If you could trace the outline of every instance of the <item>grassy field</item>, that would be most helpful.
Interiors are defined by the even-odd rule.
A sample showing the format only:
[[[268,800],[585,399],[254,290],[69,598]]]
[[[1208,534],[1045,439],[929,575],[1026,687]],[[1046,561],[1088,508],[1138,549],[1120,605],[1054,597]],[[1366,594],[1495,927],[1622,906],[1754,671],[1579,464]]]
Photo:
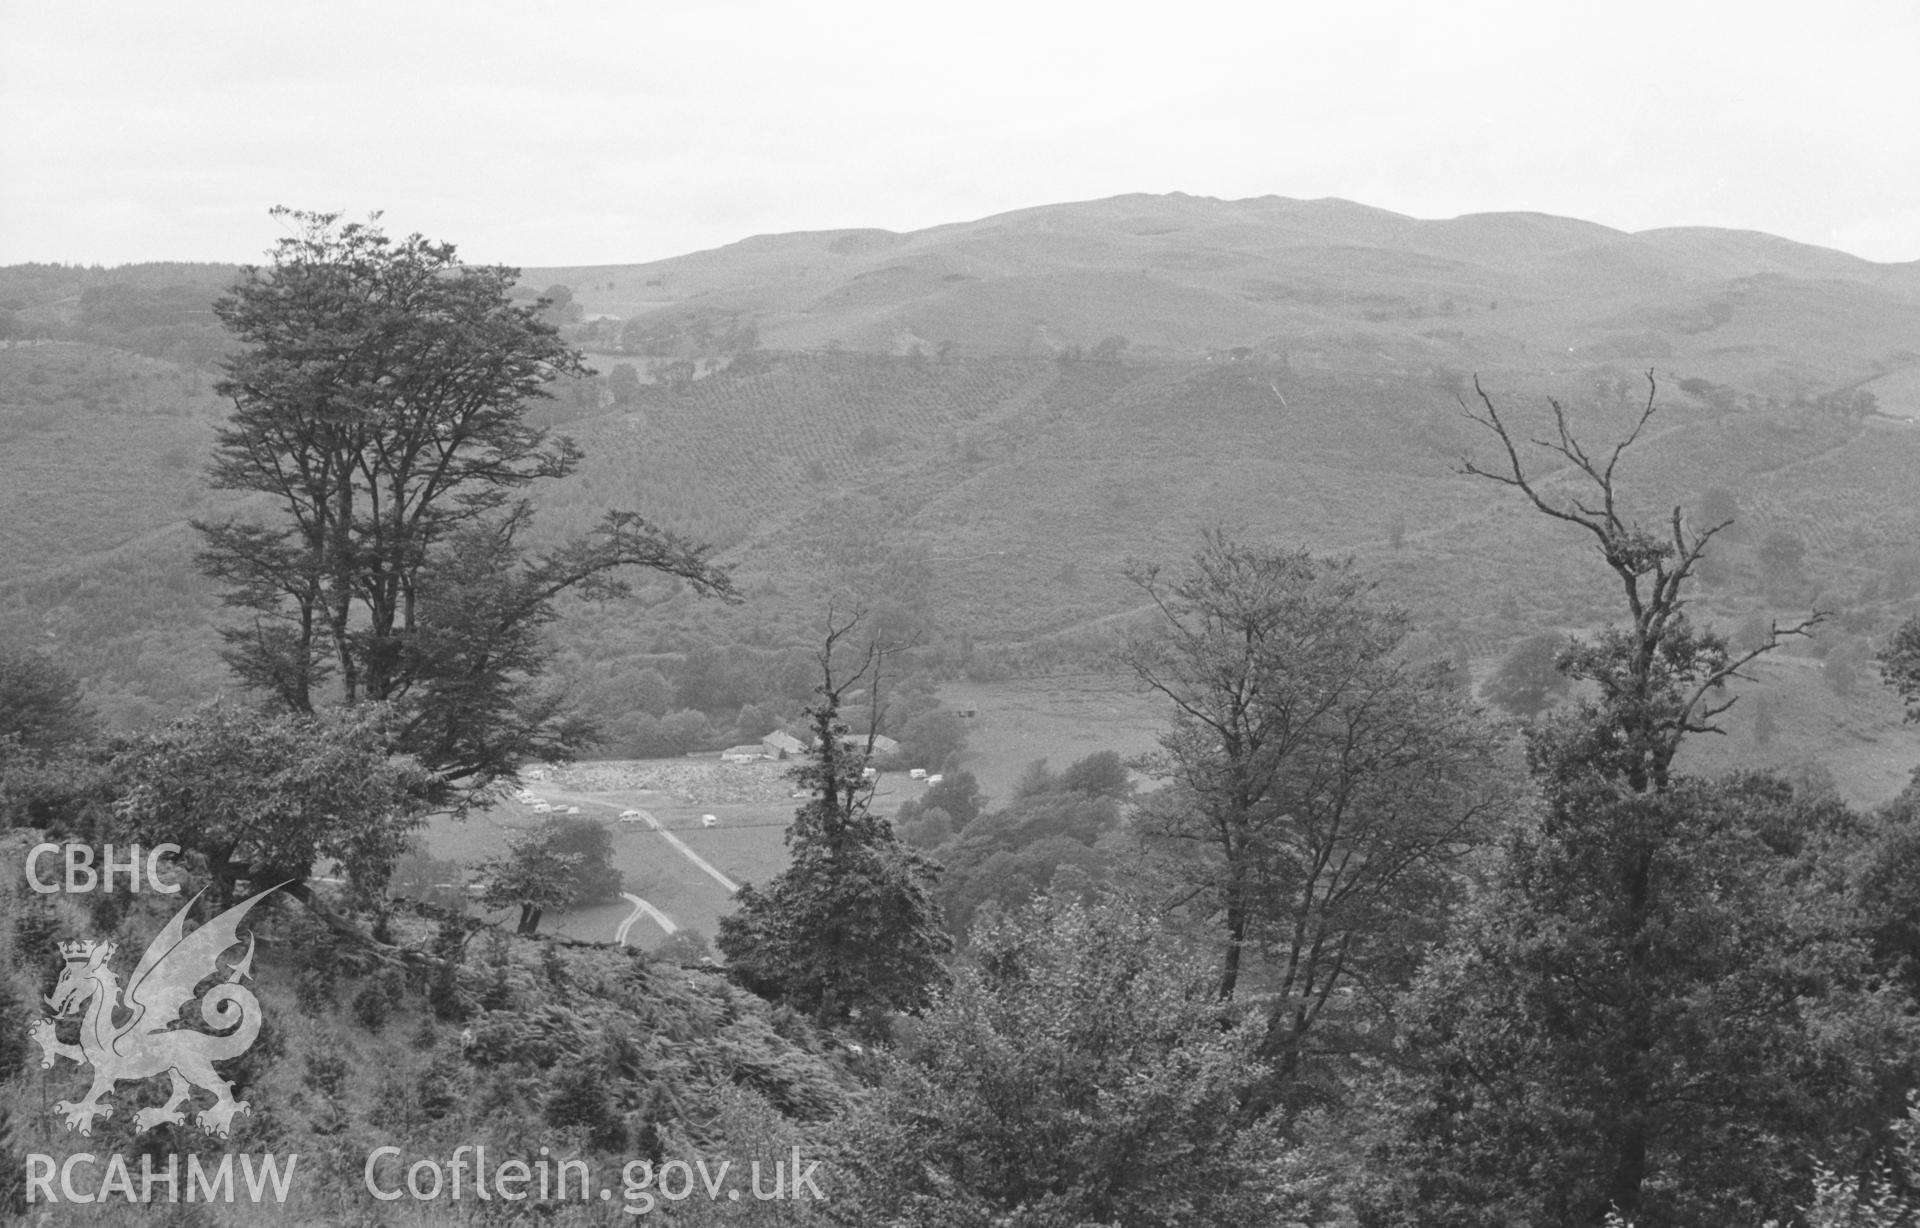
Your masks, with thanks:
[[[783,766],[771,763],[744,768],[722,767],[712,758],[621,762],[620,770],[666,770],[693,784],[692,796],[672,791],[625,787],[566,787],[552,781],[528,781],[528,787],[551,804],[579,806],[582,817],[604,821],[614,837],[614,866],[621,871],[625,890],[646,900],[681,925],[713,938],[719,918],[731,910],[731,897],[723,887],[644,823],[619,821],[619,813],[630,808],[645,810],[734,883],[764,883],[787,865],[784,832],[800,800],[790,797]],[[430,854],[470,865],[505,847],[509,833],[534,828],[546,817],[510,800],[461,822],[434,820],[425,834]],[[633,909],[624,901],[566,913],[549,914],[542,929],[567,937],[608,941]],[[717,796],[732,794],[742,773],[758,776],[779,800],[713,800],[698,789],[702,775],[718,782]],[[875,806],[888,813],[921,787],[901,774],[885,774],[877,788]],[[657,946],[665,934],[644,918],[630,931],[629,942],[649,948]],[[583,764],[573,775],[598,775],[601,763]],[[703,827],[701,816],[711,813],[719,820],[713,828]]]
[[[978,716],[968,721],[968,752],[962,766],[972,772],[989,798],[989,808],[1007,804],[1017,779],[1030,763],[1045,758],[1056,771],[1081,758],[1110,749],[1127,757],[1154,749],[1161,718],[1156,706],[1135,691],[1129,678],[1077,672],[1058,677],[1029,679],[990,684],[952,683],[941,690],[948,707],[977,709]]]
[[[582,817],[605,821],[614,837],[614,865],[622,872],[624,888],[710,940],[732,904],[726,890],[643,823],[618,821],[621,810],[645,809],[716,869],[737,883],[764,883],[787,865],[785,830],[801,800],[792,796],[784,765],[769,763],[741,768],[698,757],[690,759],[581,764],[548,781],[528,781],[528,787],[549,803],[579,806]],[[1046,758],[1055,769],[1105,749],[1129,755],[1152,749],[1156,714],[1121,678],[1073,677],[992,684],[955,683],[942,691],[949,706],[979,709],[969,724],[969,750],[963,766],[977,776],[992,805],[1004,805],[1022,771],[1035,759]],[[425,831],[430,854],[470,865],[503,848],[510,833],[535,827],[544,817],[510,800],[458,823],[438,818]],[[546,917],[542,930],[584,940],[609,940],[633,909],[625,901]],[[888,815],[926,786],[895,771],[880,776],[873,806]],[[644,919],[633,927],[628,941],[651,949],[665,937],[658,926]],[[621,777],[666,773],[674,789],[622,788]],[[743,776],[758,779],[760,797],[739,801]],[[711,813],[719,820],[713,828],[703,827],[700,816]]]

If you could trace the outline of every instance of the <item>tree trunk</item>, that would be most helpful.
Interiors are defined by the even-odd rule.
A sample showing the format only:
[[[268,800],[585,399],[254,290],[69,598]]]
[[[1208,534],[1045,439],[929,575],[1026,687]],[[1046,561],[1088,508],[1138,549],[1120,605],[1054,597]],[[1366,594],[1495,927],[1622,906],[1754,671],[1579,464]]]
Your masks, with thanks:
[[[1227,1001],[1234,997],[1241,968],[1248,917],[1248,911],[1238,884],[1230,884],[1225,924],[1227,933],[1227,943],[1224,955],[1219,991],[1220,1000]]]
[[[287,894],[300,901],[309,911],[332,931],[389,957],[397,958],[409,963],[436,966],[442,962],[424,953],[378,941],[344,918],[334,913],[322,903],[306,881],[295,881],[285,885],[283,889]]]
[[[328,617],[336,655],[341,670],[345,704],[355,705],[360,699],[360,673],[349,635],[349,625],[352,607],[352,579],[353,571],[351,525],[353,513],[353,487],[349,477],[339,484],[331,548],[334,571],[328,596]],[[343,473],[350,469],[350,462],[343,460],[341,466]]]
[[[1636,841],[1628,853],[1625,881],[1621,885],[1627,902],[1630,931],[1624,954],[1633,985],[1634,1011],[1624,1030],[1626,1068],[1618,1072],[1620,1094],[1609,1142],[1612,1158],[1607,1207],[1600,1208],[1595,1221],[1602,1222],[1608,1209],[1616,1210],[1623,1219],[1631,1220],[1639,1208],[1642,1188],[1647,1174],[1647,1113],[1650,1094],[1647,1058],[1653,1047],[1651,1027],[1640,992],[1649,959],[1647,928],[1652,884],[1653,852]]]
[[[214,886],[215,900],[219,910],[223,911],[232,905],[235,884],[241,870],[231,862],[232,848],[210,850],[207,855],[208,870]]]
[[[1630,1222],[1639,1209],[1641,1191],[1646,1174],[1647,1158],[1647,1141],[1645,1125],[1636,1113],[1617,1132],[1613,1141],[1614,1167],[1610,1180],[1607,1206],[1598,1209],[1595,1219],[1596,1223],[1604,1222],[1608,1210],[1616,1212]]]

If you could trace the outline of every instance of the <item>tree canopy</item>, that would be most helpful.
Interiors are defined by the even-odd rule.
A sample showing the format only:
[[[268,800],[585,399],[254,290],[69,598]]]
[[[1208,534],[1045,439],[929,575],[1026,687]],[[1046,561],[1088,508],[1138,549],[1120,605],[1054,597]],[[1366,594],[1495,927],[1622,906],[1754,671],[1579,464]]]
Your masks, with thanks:
[[[1910,722],[1920,721],[1920,616],[1913,616],[1900,626],[1877,656],[1884,681],[1899,693],[1906,707],[1906,719]]]
[[[1085,887],[1112,879],[1124,839],[1123,803],[1131,793],[1118,755],[1110,751],[1089,755],[1060,772],[1051,771],[1043,760],[1031,764],[1017,785],[1013,802],[998,810],[976,813],[962,823],[961,812],[953,812],[953,837],[936,850],[944,868],[940,896],[950,930],[957,938],[967,934],[982,909],[1019,910],[1035,895],[1051,891],[1063,901],[1074,887]],[[928,790],[928,800],[946,783]]]
[[[1262,1049],[1284,1082],[1310,1053],[1308,1038],[1340,1015],[1347,1001],[1337,990],[1389,992],[1410,977],[1419,952],[1435,939],[1459,880],[1454,866],[1491,828],[1509,796],[1490,731],[1437,667],[1414,666],[1399,657],[1408,628],[1405,613],[1378,603],[1349,563],[1244,544],[1215,529],[1177,577],[1143,566],[1132,577],[1158,611],[1158,620],[1128,645],[1125,660],[1144,686],[1167,703],[1173,721],[1149,767],[1171,785],[1149,796],[1139,815],[1141,834],[1224,941],[1218,996],[1234,998],[1250,959],[1260,974],[1268,1026]]]
[[[506,851],[484,858],[475,869],[475,882],[481,889],[480,903],[489,908],[519,908],[516,933],[526,935],[536,933],[546,907],[565,907],[579,897],[582,880],[588,877],[590,853],[577,848],[580,838],[551,818],[536,829],[510,834]],[[618,875],[615,871],[614,880],[617,892]]]
[[[1480,688],[1481,698],[1522,718],[1531,718],[1551,706],[1556,696],[1566,695],[1571,680],[1557,668],[1558,657],[1567,644],[1565,637],[1552,634],[1540,634],[1528,638],[1515,647]]]
[[[856,1222],[919,1225],[1238,1225],[1303,1219],[1304,1199],[1288,1199],[1271,1132],[1242,1109],[1258,1073],[1258,1026],[1225,1026],[1202,965],[1148,910],[1111,896],[1089,904],[1043,896],[975,932],[968,960],[883,1068],[881,1084],[840,1135],[844,1184],[834,1192]]]
[[[372,223],[340,223],[338,215],[278,210],[295,227],[265,268],[249,268],[214,311],[243,348],[228,359],[217,390],[235,409],[218,436],[211,479],[219,487],[265,494],[265,518],[200,524],[202,569],[229,585],[226,601],[244,617],[223,630],[228,664],[290,712],[312,712],[331,694],[349,706],[368,700],[392,706],[394,746],[431,770],[444,795],[482,785],[530,757],[563,757],[584,743],[591,730],[534,683],[547,661],[539,634],[563,591],[606,597],[626,591],[619,570],[633,566],[674,576],[703,593],[732,594],[728,576],[708,561],[705,550],[628,512],[613,512],[587,537],[535,554],[521,541],[533,515],[526,488],[570,473],[582,455],[574,444],[530,425],[526,411],[553,379],[585,373],[581,358],[535,305],[512,299],[516,269],[462,265],[453,247],[415,235],[396,243]]]
[[[26,750],[40,755],[89,740],[96,732],[96,723],[82,695],[78,681],[60,665],[35,653],[0,646],[0,742],[11,740]]]
[[[1405,1191],[1422,1225],[1473,1225],[1510,1220],[1597,1225],[1611,1208],[1644,1225],[1731,1223],[1805,1193],[1806,1156],[1864,1125],[1913,1044],[1898,991],[1874,969],[1867,935],[1836,867],[1863,835],[1856,815],[1771,777],[1747,775],[1719,782],[1678,777],[1664,790],[1623,796],[1589,789],[1556,804],[1544,823],[1514,831],[1486,889],[1402,1006],[1410,1028],[1406,1053],[1421,1063],[1410,1152],[1380,1161],[1413,1176]]]
[[[264,714],[217,701],[133,738],[112,765],[122,784],[117,810],[125,834],[148,845],[172,842],[203,857],[218,900],[230,902],[241,879],[263,888],[291,879],[294,893],[308,899],[304,882],[322,857],[338,860],[365,895],[377,895],[418,820],[416,800],[425,774],[416,764],[386,754],[392,712],[377,704],[305,714]]]

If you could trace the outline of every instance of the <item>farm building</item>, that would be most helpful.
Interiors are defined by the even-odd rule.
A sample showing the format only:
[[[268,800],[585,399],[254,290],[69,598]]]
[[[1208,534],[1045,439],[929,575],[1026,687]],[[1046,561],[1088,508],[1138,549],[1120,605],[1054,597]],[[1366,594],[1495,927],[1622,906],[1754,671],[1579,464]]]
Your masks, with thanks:
[[[766,757],[776,759],[785,759],[795,757],[805,752],[806,745],[802,740],[782,730],[777,730],[762,738],[760,744]]]
[[[887,756],[897,753],[901,747],[898,741],[885,735],[875,735],[872,740],[872,753],[877,756]],[[867,744],[867,737],[862,734],[847,734],[842,739],[843,744],[858,750],[864,750]]]
[[[756,743],[731,746],[720,753],[723,762],[745,763],[758,761],[768,757],[763,744]]]

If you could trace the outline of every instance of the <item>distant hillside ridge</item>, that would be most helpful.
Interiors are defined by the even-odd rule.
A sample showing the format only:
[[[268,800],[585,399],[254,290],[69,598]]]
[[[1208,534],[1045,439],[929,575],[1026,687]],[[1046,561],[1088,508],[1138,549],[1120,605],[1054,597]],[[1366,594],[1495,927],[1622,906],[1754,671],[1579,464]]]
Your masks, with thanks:
[[[1673,227],[1630,234],[1588,222],[1534,213],[1479,213],[1439,222],[1417,219],[1341,200],[1300,201],[1273,196],[1234,201],[1176,195],[1136,195],[1034,208],[902,234],[870,229],[755,236],[720,248],[640,265],[526,269],[528,286],[567,285],[584,313],[628,322],[661,313],[686,320],[749,318],[765,346],[784,349],[848,348],[903,353],[949,345],[979,352],[1054,353],[1121,335],[1134,350],[1194,357],[1212,349],[1282,344],[1302,336],[1336,344],[1358,324],[1367,335],[1409,334],[1471,350],[1551,341],[1527,316],[1543,311],[1564,327],[1631,314],[1636,303],[1691,304],[1711,322],[1719,301],[1750,279],[1843,283],[1877,306],[1920,304],[1920,262],[1889,265],[1749,231]],[[1640,329],[1665,332],[1650,319]]]
[[[1042,206],[900,234],[868,229],[758,235],[715,249],[642,264],[525,268],[525,293],[566,286],[570,326],[598,352],[649,357],[738,349],[743,339],[769,349],[1057,356],[1119,343],[1140,356],[1191,358],[1243,348],[1298,357],[1417,344],[1474,369],[1546,348],[1616,357],[1713,359],[1725,377],[1772,349],[1781,362],[1874,379],[1903,364],[1920,298],[1920,262],[1884,264],[1755,232],[1684,226],[1629,233],[1574,219],[1535,213],[1488,213],[1426,221],[1339,199],[1297,200],[1274,196],[1228,201],[1171,193]],[[210,365],[229,346],[209,308],[238,266],[152,262],[111,268],[37,264],[0,267],[0,337],[88,341],[191,364]],[[1833,336],[1798,342],[1774,306],[1836,314],[1867,331],[1830,353]]]

